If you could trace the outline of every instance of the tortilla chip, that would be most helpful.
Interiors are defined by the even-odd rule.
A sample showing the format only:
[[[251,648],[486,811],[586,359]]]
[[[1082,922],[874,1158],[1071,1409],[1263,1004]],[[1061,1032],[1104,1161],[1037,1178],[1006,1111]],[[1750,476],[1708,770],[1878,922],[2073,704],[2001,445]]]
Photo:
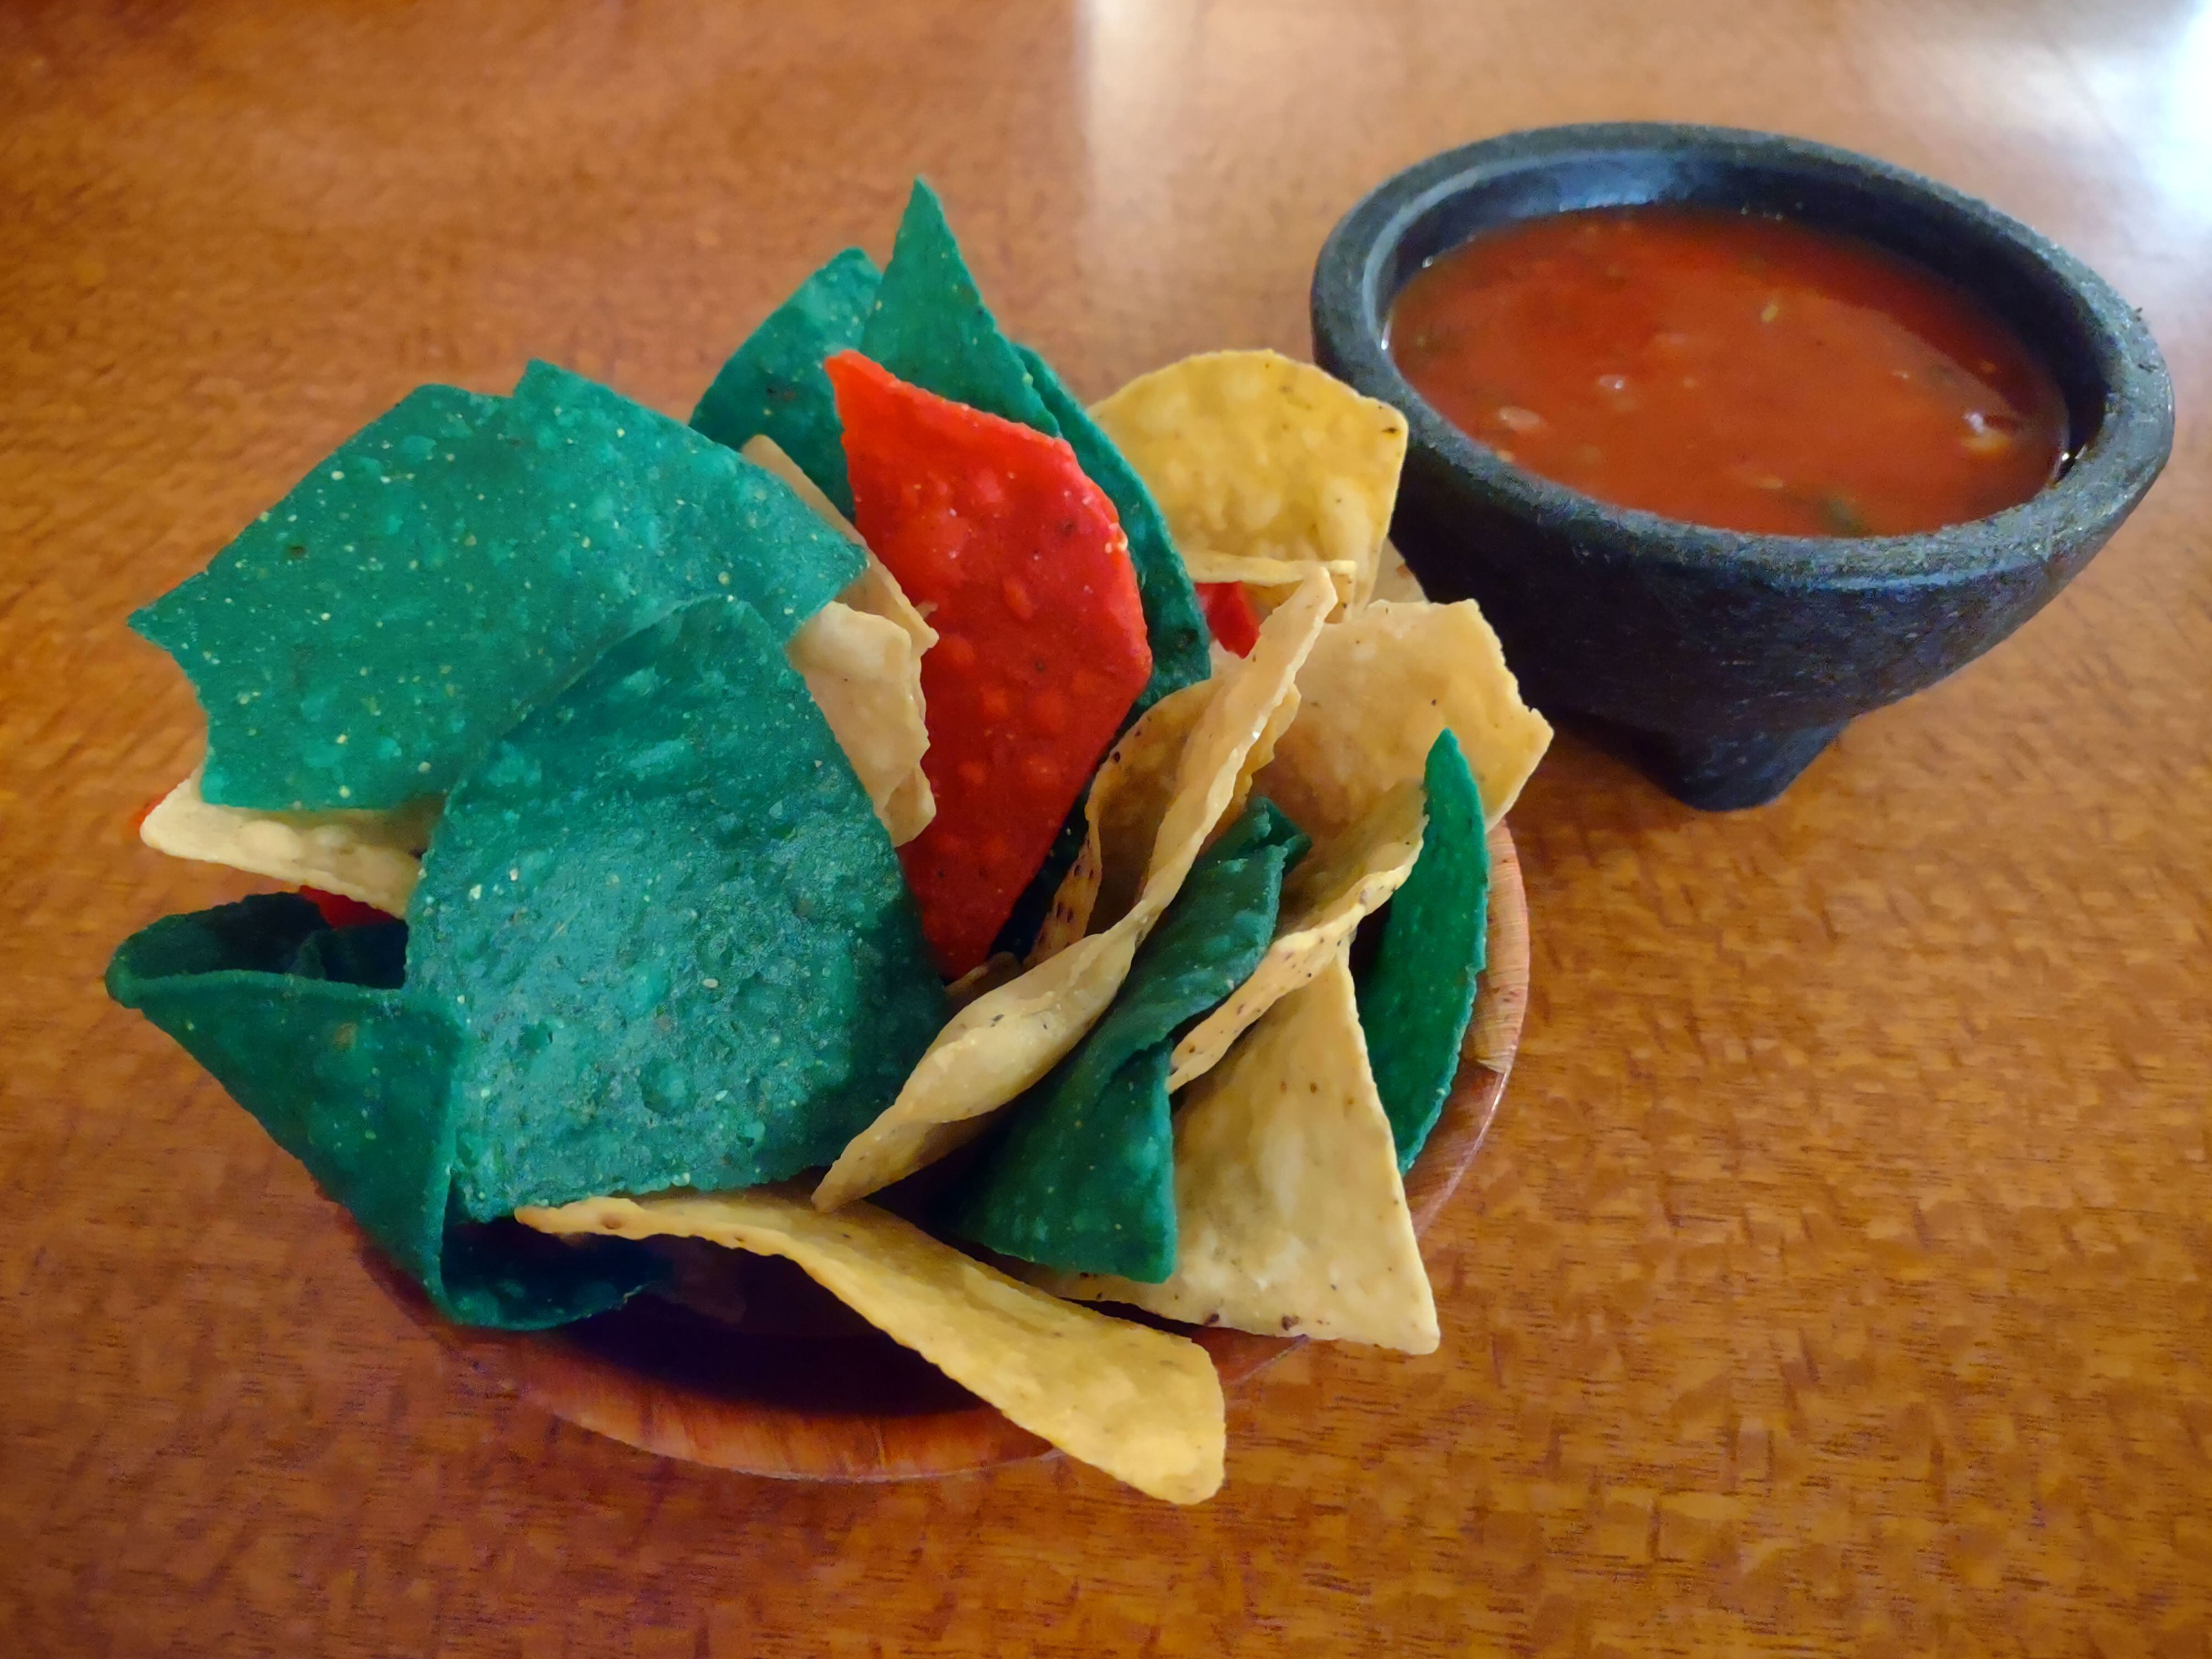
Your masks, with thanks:
[[[1187,1340],[1067,1304],[1010,1278],[870,1204],[825,1217],[787,1192],[762,1190],[713,1194],[594,1198],[556,1209],[526,1208],[517,1218],[542,1231],[570,1237],[695,1237],[745,1252],[787,1258],[875,1327],[927,1359],[1023,1428],[1151,1496],[1182,1504],[1203,1501],[1220,1487],[1225,1450],[1224,1407],[1217,1374],[1204,1349]]]
[[[1178,1091],[1216,1065],[1242,1033],[1286,994],[1312,981],[1346,949],[1362,920],[1401,889],[1422,851],[1425,817],[1423,792],[1410,783],[1389,792],[1361,824],[1328,847],[1318,849],[1297,867],[1285,890],[1282,927],[1257,967],[1233,994],[1182,1039],[1175,1048],[1169,1090]]]
[[[945,1005],[893,848],[775,633],[740,602],[712,598],[684,607],[607,653],[576,683],[503,738],[449,797],[409,914],[408,986],[465,1022],[454,1184],[463,1210],[479,1219],[606,1192],[751,1186],[825,1163],[884,1109],[944,1018]]]
[[[1180,889],[1206,839],[1226,814],[1243,781],[1245,763],[1293,683],[1335,595],[1325,575],[1316,572],[1271,617],[1254,653],[1222,679],[1182,752],[1175,794],[1164,812],[1142,890],[1128,914],[1103,933],[1091,934],[961,1010],[933,1041],[889,1109],[845,1148],[813,1195],[817,1208],[832,1209],[912,1173],[980,1133],[992,1113],[1042,1079],[1098,1019],[1127,975],[1137,946]]]
[[[1061,433],[1012,343],[1003,334],[983,301],[945,217],[942,204],[927,182],[915,179],[876,299],[856,349],[899,379],[939,396],[1058,438]]]
[[[924,763],[939,810],[928,830],[903,849],[902,860],[941,972],[955,978],[983,960],[1046,857],[1152,671],[1139,591],[1110,502],[1083,472],[1066,443],[905,384],[858,354],[842,353],[825,365],[840,401],[860,530],[905,589],[927,605],[943,641],[921,663],[931,743]]]
[[[1200,550],[1186,553],[1185,561],[1193,581],[1207,586],[1229,583],[1264,590],[1293,587],[1316,563],[1328,574],[1336,586],[1340,606],[1351,601],[1362,574],[1358,564],[1352,560],[1299,561],[1218,554]]]
[[[919,659],[939,638],[879,560],[864,550],[866,566],[838,598],[793,636],[789,655],[823,709],[894,842],[901,846],[927,827],[937,811],[933,791],[921,764],[928,741]],[[832,526],[858,545],[861,538],[841,512],[769,436],[756,435],[741,447],[743,457],[787,483],[797,495]],[[902,653],[876,629],[828,616],[840,607],[896,624],[908,641]]]
[[[841,514],[849,516],[851,503],[837,414],[821,363],[834,352],[857,345],[877,295],[881,276],[864,250],[848,247],[813,273],[753,331],[719,372],[690,416],[691,428],[733,450],[763,434],[781,447]]]
[[[658,1266],[637,1248],[618,1243],[580,1253],[544,1249],[520,1230],[449,1224],[454,1075],[465,1036],[458,1021],[428,997],[336,979],[330,969],[349,957],[343,934],[399,933],[398,926],[331,931],[309,902],[291,895],[263,895],[204,912],[162,919],[124,942],[110,963],[106,986],[117,1002],[137,1010],[186,1048],[402,1268],[422,1284],[439,1310],[459,1322],[519,1329],[539,1329],[611,1309],[658,1276]]]
[[[1439,1115],[1454,1085],[1486,956],[1489,864],[1480,797],[1454,735],[1447,729],[1436,738],[1425,770],[1431,827],[1418,861],[1393,902],[1378,950],[1358,982],[1359,1015],[1370,1042],[1376,1086],[1395,1133],[1401,1170],[1409,1170]]]
[[[1492,826],[1504,817],[1547,748],[1552,732],[1546,720],[1523,702],[1493,633],[1472,600],[1445,605],[1376,601],[1324,629],[1298,679],[1303,705],[1258,786],[1320,841],[1338,835],[1366,815],[1383,793],[1401,781],[1419,777],[1437,733],[1449,725],[1474,771]]]
[[[202,797],[198,768],[148,813],[139,830],[145,845],[173,856],[222,865],[297,886],[307,886],[344,896],[395,915],[403,915],[420,873],[419,854],[444,803],[436,796],[425,797],[392,811],[273,813],[212,805]]]
[[[951,1195],[944,1214],[948,1227],[1000,1253],[1056,1268],[1116,1273],[1155,1282],[1175,1267],[1176,1243],[1168,1083],[1168,1048],[1176,1030],[1218,1002],[1254,969],[1269,945],[1286,867],[1306,853],[1307,838],[1269,803],[1257,803],[1202,856],[1156,930],[1146,939],[1114,1002],[1073,1052],[1039,1088],[1009,1109],[1005,1126]]]
[[[1139,584],[1153,665],[1152,676],[1133,706],[1139,713],[1175,691],[1207,678],[1211,672],[1207,631],[1192,583],[1171,540],[1165,519],[1140,477],[1038,353],[1018,343],[1015,348],[1061,434],[1069,441],[1083,470],[1111,500],[1127,539],[1128,552]]]
[[[1218,686],[1210,680],[1172,694],[1145,713],[1116,742],[1091,781],[1084,805],[1085,829],[1082,849],[1061,884],[1030,960],[1044,961],[1098,925],[1117,921],[1134,902],[1162,817],[1173,793],[1182,750]]]
[[[198,574],[132,618],[133,627],[169,652],[191,679],[210,724],[202,791],[210,802],[257,810],[389,809],[446,790],[526,712],[568,684],[605,649],[688,599],[724,593],[750,602],[781,642],[861,569],[859,550],[822,524],[783,484],[708,439],[590,381],[538,362],[506,399],[424,386],[348,441]]]
[[[739,450],[744,458],[786,482],[802,501],[863,551],[866,565],[839,596],[839,601],[852,608],[894,621],[911,637],[916,658],[936,644],[939,637],[881,562],[866,550],[861,536],[848,518],[773,440],[763,434],[749,440]]]
[[[1092,414],[1152,489],[1181,548],[1216,554],[1287,561],[1350,561],[1358,568],[1350,602],[1363,605],[1372,592],[1381,543],[1391,520],[1408,429],[1400,411],[1357,393],[1319,368],[1264,350],[1239,350],[1192,356],[1140,377],[1094,408]]]
[[[1394,544],[1387,537],[1382,544],[1377,576],[1371,599],[1396,602],[1427,602],[1429,596]]]
[[[805,681],[896,847],[913,839],[934,816],[934,802],[920,764],[930,741],[922,714],[920,665],[912,639],[896,622],[833,602],[825,605],[792,637],[786,656]],[[919,791],[908,786],[919,778]]]
[[[1433,1299],[1401,1184],[1390,1127],[1373,1087],[1348,968],[1341,953],[1309,985],[1284,998],[1184,1099],[1174,1133],[1179,1261],[1174,1275],[1157,1286],[1120,1278],[1041,1276],[1039,1281],[1063,1296],[1121,1303],[1191,1323],[1365,1343],[1419,1353],[1432,1352],[1440,1340]]]

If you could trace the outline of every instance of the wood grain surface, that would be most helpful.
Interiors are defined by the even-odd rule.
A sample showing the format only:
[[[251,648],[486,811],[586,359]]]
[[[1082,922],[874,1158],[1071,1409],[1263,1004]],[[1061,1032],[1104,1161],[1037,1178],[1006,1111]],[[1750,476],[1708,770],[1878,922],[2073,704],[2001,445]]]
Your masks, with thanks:
[[[1637,8],[1592,0],[1237,0],[778,6],[20,3],[0,9],[0,1650],[13,1655],[1568,1654],[1969,1653],[2203,1659],[2212,1627],[2212,15],[2147,0],[1687,0]],[[1236,1398],[1224,1494],[1170,1511],[1063,1460],[892,1486],[793,1486],[658,1461],[471,1382],[370,1284],[310,1183],[173,1048],[99,993],[106,953],[129,928],[246,884],[138,848],[130,815],[191,763],[200,724],[185,683],[121,618],[198,565],[341,437],[424,379],[498,390],[543,354],[679,414],[762,311],[833,247],[886,245],[910,173],[940,185],[995,306],[1090,396],[1182,351],[1231,343],[1303,350],[1311,256],[1364,185],[1438,147],[1515,126],[1617,115],[1777,127],[1873,151],[1984,195],[2075,247],[2144,308],[2175,369],[2182,433],[2170,473],[2109,550],[2017,638],[1931,692],[1856,724],[1781,803],[1734,817],[1692,815],[1590,749],[1563,739],[1514,814],[1534,927],[1534,992],[1510,1096],[1467,1187],[1425,1240],[1446,1340],[1419,1360],[1308,1344]]]

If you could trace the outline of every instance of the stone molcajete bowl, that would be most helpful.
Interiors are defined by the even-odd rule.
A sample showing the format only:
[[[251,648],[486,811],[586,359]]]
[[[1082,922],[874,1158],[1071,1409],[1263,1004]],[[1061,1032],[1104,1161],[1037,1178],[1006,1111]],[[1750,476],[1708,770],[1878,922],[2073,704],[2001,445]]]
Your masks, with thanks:
[[[2142,319],[2091,270],[2025,226],[1960,192],[1877,161],[1802,140],[1726,129],[1662,124],[1606,124],[1516,132],[1434,156],[1385,181],[1340,222],[1319,256],[1310,298],[1316,357],[1333,374],[1407,415],[1412,437],[1392,536],[1431,596],[1480,602],[1533,703],[1597,729],[1683,802],[1715,810],[1757,805],[1778,795],[1852,718],[1930,685],[2007,637],[2077,574],[2142,498],[2169,456],[2172,434],[2172,386]],[[1804,538],[1710,529],[1607,504],[1504,463],[1432,410],[1399,374],[1385,346],[1388,315],[1400,288],[1427,260],[1490,227],[1560,211],[1659,203],[1698,204],[1781,216],[1867,239],[1952,279],[1995,309],[2053,373],[2068,402],[2071,461],[2030,501],[1991,517],[1923,533],[1888,538]]]

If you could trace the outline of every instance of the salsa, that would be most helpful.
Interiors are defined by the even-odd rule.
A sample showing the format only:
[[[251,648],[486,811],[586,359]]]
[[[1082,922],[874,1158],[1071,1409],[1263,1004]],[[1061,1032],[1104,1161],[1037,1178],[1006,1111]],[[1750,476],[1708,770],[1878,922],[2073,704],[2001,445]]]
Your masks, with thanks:
[[[1822,536],[1898,535],[1973,520],[2026,501],[2052,479],[2065,455],[2068,411],[2056,382],[2002,321],[1966,291],[1872,243],[1789,222],[1698,208],[1649,207],[1564,213],[1491,230],[1430,262],[1401,291],[1389,319],[1389,349],[1408,380],[1439,412],[1506,461],[1608,501],[1708,526],[1759,532]]]

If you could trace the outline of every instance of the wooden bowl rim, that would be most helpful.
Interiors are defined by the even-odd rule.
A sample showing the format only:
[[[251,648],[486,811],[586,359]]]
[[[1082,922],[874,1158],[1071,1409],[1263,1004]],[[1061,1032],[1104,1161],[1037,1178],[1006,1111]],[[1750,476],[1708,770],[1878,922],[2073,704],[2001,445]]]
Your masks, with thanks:
[[[447,1350],[495,1384],[566,1421],[655,1455],[754,1475],[802,1480],[877,1481],[936,1477],[1056,1455],[1054,1449],[983,1402],[905,1414],[806,1410],[777,1402],[736,1401],[649,1376],[555,1332],[512,1333],[458,1327],[437,1316],[419,1291],[364,1244],[362,1255],[379,1284]],[[1528,991],[1529,941],[1525,893],[1514,842],[1502,823],[1488,833],[1492,865],[1485,968],[1455,1083],[1436,1127],[1405,1183],[1417,1234],[1425,1235],[1452,1196],[1489,1132],[1516,1051]],[[1306,1339],[1178,1327],[1208,1350],[1226,1389],[1245,1382]]]

